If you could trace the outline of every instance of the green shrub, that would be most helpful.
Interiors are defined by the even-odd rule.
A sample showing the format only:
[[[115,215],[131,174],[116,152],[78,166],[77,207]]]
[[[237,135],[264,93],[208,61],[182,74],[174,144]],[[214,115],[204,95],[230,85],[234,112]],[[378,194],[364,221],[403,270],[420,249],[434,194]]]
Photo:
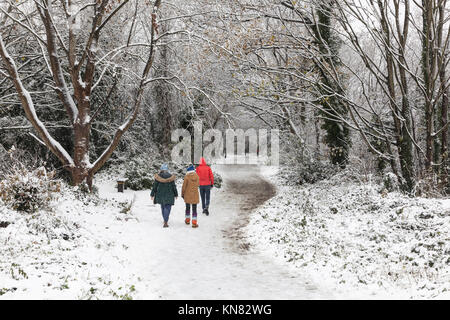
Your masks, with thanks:
[[[400,188],[398,179],[396,175],[390,172],[387,173],[383,175],[383,183],[384,187],[388,192],[399,191]]]
[[[44,166],[33,170],[26,169],[23,165],[16,165],[11,169],[11,173],[5,175],[3,179],[0,182],[0,199],[8,206],[15,210],[29,213],[33,213],[41,209],[47,208],[52,200],[57,196],[61,190],[61,180],[54,180],[55,172],[47,172]]]
[[[221,188],[223,181],[222,177],[218,173],[213,171],[214,179],[214,187],[219,188]]]
[[[154,176],[157,172],[157,168],[155,168],[155,165],[151,166],[148,162],[138,158],[132,160],[126,164],[126,168],[125,177],[128,178],[127,184],[129,188],[136,191],[141,190],[151,189],[153,185],[154,181]]]
[[[330,178],[336,174],[340,169],[338,165],[334,165],[328,162],[324,162],[317,160],[316,161],[312,160],[303,159],[302,163],[298,163],[294,166],[284,166],[281,172],[281,175],[288,184],[293,185],[301,185],[306,183],[313,184],[320,181]]]

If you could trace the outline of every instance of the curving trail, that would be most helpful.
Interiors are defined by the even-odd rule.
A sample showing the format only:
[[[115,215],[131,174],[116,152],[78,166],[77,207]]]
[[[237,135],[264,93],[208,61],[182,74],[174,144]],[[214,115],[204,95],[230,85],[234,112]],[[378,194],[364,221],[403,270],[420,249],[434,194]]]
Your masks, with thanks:
[[[249,250],[249,244],[245,242],[245,237],[243,229],[249,222],[252,211],[262,205],[276,194],[276,190],[275,186],[262,177],[259,173],[259,168],[255,165],[231,165],[218,167],[224,178],[225,183],[224,188],[226,193],[233,195],[233,199],[239,204],[239,213],[236,217],[235,222],[224,233],[233,240],[232,247],[238,250]]]
[[[130,226],[126,237],[120,240],[128,247],[126,260],[131,261],[132,271],[141,278],[147,289],[137,298],[162,299],[316,299],[329,298],[329,294],[323,294],[305,275],[295,274],[283,266],[276,264],[271,258],[257,251],[246,243],[242,229],[248,222],[252,211],[276,194],[276,188],[262,176],[258,166],[244,165],[224,165],[213,167],[224,177],[224,186],[221,190],[213,189],[209,217],[199,214],[199,228],[194,229],[184,224],[184,202],[179,198],[172,210],[168,229],[163,229],[159,209],[151,203],[148,192],[137,192],[137,199],[132,211],[138,222]]]

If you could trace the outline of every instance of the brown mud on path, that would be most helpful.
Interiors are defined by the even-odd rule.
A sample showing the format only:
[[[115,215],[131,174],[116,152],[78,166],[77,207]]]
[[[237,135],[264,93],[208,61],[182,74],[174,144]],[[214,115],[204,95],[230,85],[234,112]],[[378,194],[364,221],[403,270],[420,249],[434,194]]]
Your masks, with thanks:
[[[261,175],[258,165],[225,165],[222,170],[227,173],[223,177],[226,192],[233,196],[234,201],[238,201],[239,212],[236,219],[229,228],[223,230],[226,237],[232,240],[232,247],[240,253],[245,253],[250,247],[249,243],[245,241],[245,237],[243,229],[249,223],[252,212],[274,196],[276,195],[276,187],[268,181]]]

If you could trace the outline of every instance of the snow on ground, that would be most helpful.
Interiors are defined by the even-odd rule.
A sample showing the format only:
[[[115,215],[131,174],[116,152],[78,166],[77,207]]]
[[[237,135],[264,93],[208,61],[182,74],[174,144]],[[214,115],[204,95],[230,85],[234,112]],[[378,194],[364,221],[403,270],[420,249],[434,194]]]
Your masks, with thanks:
[[[114,239],[118,235],[107,232],[110,227],[122,228],[130,217],[122,212],[128,204],[124,198],[111,202],[84,195],[78,192],[64,188],[64,197],[54,204],[52,211],[40,211],[34,214],[19,213],[0,205],[0,221],[7,222],[0,231],[0,298],[7,299],[75,299],[110,298],[127,299],[131,298],[139,284],[138,278],[127,271],[127,262],[121,258],[122,249]]]
[[[379,193],[380,187],[370,182],[358,182],[347,177],[348,172],[341,173],[329,180],[310,185],[294,187],[284,185],[275,168],[265,168],[262,173],[278,186],[278,193],[253,215],[246,232],[253,247],[276,259],[282,265],[289,265],[297,273],[309,275],[312,280],[334,292],[336,297],[357,299],[366,298],[386,299],[397,298],[450,298],[450,199],[435,199],[409,198],[396,192],[384,194]]]
[[[450,249],[449,244],[450,200],[412,199],[396,193],[380,194],[376,185],[369,183],[358,183],[340,174],[328,181],[301,187],[283,186],[274,167],[217,165],[214,169],[224,177],[224,188],[212,190],[211,216],[199,215],[199,229],[194,229],[184,224],[184,202],[179,198],[173,208],[168,229],[163,229],[160,208],[152,203],[148,191],[118,193],[115,187],[115,175],[100,177],[96,182],[100,197],[86,196],[67,187],[51,212],[44,211],[31,215],[15,212],[0,204],[0,299],[312,299],[335,298],[449,298],[448,292],[450,288],[449,267]],[[240,194],[242,186],[236,192],[236,182],[253,187],[263,176],[277,186],[278,194],[253,213],[249,209],[249,196],[254,193]],[[250,214],[250,223],[240,231]]]
[[[306,277],[291,272],[288,268],[274,264],[273,259],[253,250],[249,252],[237,250],[236,241],[226,236],[239,218],[243,199],[231,193],[226,186],[226,181],[230,176],[244,180],[260,173],[257,167],[247,172],[236,173],[232,168],[224,166],[220,169],[225,181],[225,189],[213,189],[210,217],[199,214],[199,228],[195,229],[184,224],[184,202],[179,198],[173,208],[168,229],[162,228],[162,220],[159,207],[150,200],[149,191],[133,191],[117,192],[113,177],[106,176],[98,180],[99,198],[77,198],[76,192],[66,190],[52,213],[42,212],[36,216],[40,225],[48,225],[56,234],[48,235],[29,223],[35,218],[1,207],[0,221],[13,222],[5,228],[0,228],[0,243],[3,249],[0,253],[0,298],[7,299],[212,299],[314,299],[331,296],[325,291],[318,287]],[[128,213],[120,212],[128,208]]]
[[[325,293],[304,277],[289,272],[288,268],[276,266],[270,257],[264,256],[255,251],[250,253],[236,250],[235,241],[227,237],[228,231],[239,217],[242,200],[231,193],[226,186],[229,176],[239,177],[232,167],[218,166],[212,169],[219,171],[224,179],[224,189],[213,189],[210,216],[199,215],[199,228],[194,229],[184,224],[184,202],[179,198],[172,210],[168,229],[162,228],[162,220],[159,207],[151,203],[148,191],[136,192],[136,201],[131,213],[140,221],[129,227],[126,238],[121,239],[129,248],[125,254],[130,263],[134,273],[139,275],[147,285],[147,289],[137,292],[136,298],[146,298],[155,296],[159,299],[280,299],[323,298]],[[102,197],[115,196],[110,185],[99,189],[104,191]],[[259,174],[257,170],[247,172],[248,175]]]

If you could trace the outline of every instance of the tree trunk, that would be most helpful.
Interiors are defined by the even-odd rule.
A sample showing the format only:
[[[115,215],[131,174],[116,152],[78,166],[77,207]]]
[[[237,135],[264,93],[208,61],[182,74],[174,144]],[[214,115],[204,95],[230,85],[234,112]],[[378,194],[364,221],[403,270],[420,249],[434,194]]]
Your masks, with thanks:
[[[89,173],[90,168],[89,155],[89,148],[90,124],[75,124],[74,127],[74,161],[75,167],[72,171],[72,176],[73,184],[77,185],[83,182],[87,177]]]
[[[450,193],[450,181],[449,177],[450,171],[449,145],[448,132],[448,124],[449,102],[450,104],[448,93],[446,78],[446,71],[443,67],[440,72],[440,76],[442,95],[442,101],[440,110],[441,112],[441,124],[440,122],[442,132],[440,136],[441,144],[440,161],[441,165],[440,176],[442,183],[447,193]]]
[[[433,161],[434,150],[433,137],[432,135],[433,131],[434,113],[432,100],[433,98],[432,81],[433,73],[432,75],[433,57],[433,50],[431,46],[434,44],[432,39],[431,28],[433,19],[432,10],[433,6],[432,1],[426,0],[422,0],[422,18],[423,22],[422,37],[422,72],[424,81],[425,93],[425,103],[424,107],[426,132],[425,170],[429,171]]]
[[[325,140],[330,150],[330,159],[333,164],[338,164],[341,168],[345,168],[348,163],[348,157],[351,144],[350,133],[349,128],[343,120],[348,117],[348,106],[340,97],[345,96],[343,83],[339,77],[338,68],[342,65],[339,56],[340,43],[337,34],[334,33],[331,17],[334,9],[333,5],[333,1],[323,0],[318,5],[317,12],[318,20],[317,24],[314,28],[314,32],[316,40],[319,44],[320,60],[316,62],[321,78],[321,82],[318,86],[318,90],[322,97],[327,97],[321,100],[322,109],[320,112],[324,119],[322,128],[326,131]]]
[[[158,81],[155,85],[155,103],[157,111],[156,113],[157,117],[156,121],[158,122],[159,133],[157,136],[161,148],[160,152],[166,156],[170,155],[171,134],[173,129],[174,120],[173,117],[174,109],[172,103],[170,88],[164,81]],[[159,61],[161,62],[155,76],[167,78],[169,73],[170,58],[168,54],[168,44],[162,44],[159,49],[160,57]],[[164,25],[160,25],[162,33],[166,29]]]
[[[412,131],[412,124],[410,106],[408,98],[408,89],[406,75],[404,56],[405,52],[406,40],[408,32],[407,20],[406,18],[402,35],[398,29],[400,44],[400,49],[395,48],[392,42],[392,36],[390,27],[387,16],[385,4],[381,0],[377,0],[380,11],[380,20],[384,36],[384,42],[387,70],[387,83],[392,114],[393,119],[396,131],[396,139],[402,175],[404,180],[403,189],[409,193],[413,190],[415,183],[415,175],[413,154]],[[397,68],[401,78],[398,83],[402,90],[402,105],[401,110],[397,104],[397,98],[395,80],[399,78],[394,72]],[[400,62],[396,68],[393,55],[397,50],[399,54]],[[407,14],[409,14],[409,8],[407,3],[405,3],[405,9]],[[397,11],[397,22],[399,25],[399,14]]]
[[[440,49],[438,57],[442,65],[439,70],[440,89],[439,89],[441,97],[440,114],[440,130],[442,130],[440,137],[440,178],[445,191],[450,194],[450,180],[448,176],[450,172],[449,146],[448,131],[448,117],[450,100],[449,102],[448,81],[445,67],[449,61],[445,52]],[[444,0],[439,8],[438,38],[439,48],[442,48],[444,44],[443,32],[445,17],[445,12],[447,1]],[[444,45],[448,45],[447,41]]]

